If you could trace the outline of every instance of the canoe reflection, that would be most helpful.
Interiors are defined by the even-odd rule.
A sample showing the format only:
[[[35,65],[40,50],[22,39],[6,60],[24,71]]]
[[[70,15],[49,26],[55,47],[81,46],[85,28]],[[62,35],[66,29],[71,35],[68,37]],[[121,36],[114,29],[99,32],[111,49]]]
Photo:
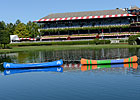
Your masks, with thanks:
[[[125,64],[117,64],[103,65],[82,65],[81,68],[82,71],[92,70],[96,69],[105,68],[115,68],[119,67],[130,68],[130,67],[134,69],[137,69],[138,67],[138,63],[127,63]]]
[[[20,73],[31,72],[63,72],[63,67],[51,67],[49,68],[42,68],[34,69],[36,68],[32,69],[5,69],[4,71],[4,75],[8,75]]]

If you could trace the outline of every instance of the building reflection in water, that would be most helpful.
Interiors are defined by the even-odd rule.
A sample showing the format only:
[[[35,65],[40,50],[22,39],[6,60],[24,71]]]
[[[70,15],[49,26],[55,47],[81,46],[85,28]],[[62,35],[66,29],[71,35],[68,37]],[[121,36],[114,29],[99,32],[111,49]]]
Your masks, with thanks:
[[[14,53],[0,54],[0,63],[7,61],[13,63],[35,63],[48,62],[57,60],[62,59],[63,59],[64,63],[75,63],[76,61],[79,62],[81,58],[90,59],[100,60],[103,59],[112,59],[125,58],[136,55],[139,57],[140,55],[140,49],[134,48],[130,49],[126,48],[108,49],[103,49],[103,48],[101,49],[95,49],[83,50],[66,50],[50,51],[45,51],[47,50],[39,51],[34,51],[22,52]]]
[[[64,68],[64,72],[67,71],[82,71],[91,70],[93,71],[94,69],[99,71],[101,70],[105,70],[109,71],[115,70],[122,69],[122,70],[127,68],[129,69],[127,70],[132,69],[136,70],[133,72],[132,70],[131,72],[135,73],[139,73],[140,72],[138,66],[136,65],[131,66],[131,64],[121,65],[115,65],[119,67],[111,67],[114,65],[98,66],[84,66],[80,64],[80,60],[81,58],[92,59],[98,60],[105,59],[109,59],[126,58],[134,55],[138,55],[136,56],[140,57],[140,49],[136,48],[119,48],[115,49],[99,49],[95,50],[94,49],[84,50],[73,50],[49,51],[36,51],[22,52],[14,53],[0,54],[0,63],[6,62],[17,63],[35,63],[48,62],[56,60],[63,59],[64,63],[63,68]],[[4,68],[3,70],[1,66],[0,69],[3,73]],[[138,62],[140,63],[139,60]],[[137,70],[134,69],[136,69],[137,67]]]

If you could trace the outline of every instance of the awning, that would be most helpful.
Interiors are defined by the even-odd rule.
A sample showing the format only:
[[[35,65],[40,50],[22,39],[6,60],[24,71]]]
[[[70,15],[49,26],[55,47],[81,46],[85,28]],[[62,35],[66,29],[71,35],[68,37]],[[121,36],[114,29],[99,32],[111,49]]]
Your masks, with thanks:
[[[87,19],[91,19],[102,18],[106,18],[119,17],[124,17],[135,16],[137,15],[127,14],[119,14],[115,15],[109,15],[95,16],[89,16],[79,17],[75,17],[61,18],[56,18],[44,19],[40,19],[33,22],[42,22],[53,21],[57,21],[70,20],[74,20]]]

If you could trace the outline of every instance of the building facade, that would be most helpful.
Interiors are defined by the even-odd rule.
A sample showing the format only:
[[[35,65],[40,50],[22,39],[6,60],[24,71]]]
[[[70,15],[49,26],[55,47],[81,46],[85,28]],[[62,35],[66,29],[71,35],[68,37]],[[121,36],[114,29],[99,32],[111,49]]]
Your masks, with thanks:
[[[121,9],[117,8],[112,10],[109,10],[93,11],[79,12],[63,13],[59,13],[51,14],[47,16],[35,21],[36,22],[38,23],[43,27],[39,30],[44,30],[41,32],[44,32],[44,35],[64,35],[81,34],[100,33],[105,32],[103,33],[120,32],[136,32],[140,31],[140,22],[139,24],[140,18],[140,8],[139,8],[135,6],[133,7]],[[47,31],[50,30],[52,31]],[[128,27],[125,27],[126,26]],[[54,30],[56,31],[53,31]]]

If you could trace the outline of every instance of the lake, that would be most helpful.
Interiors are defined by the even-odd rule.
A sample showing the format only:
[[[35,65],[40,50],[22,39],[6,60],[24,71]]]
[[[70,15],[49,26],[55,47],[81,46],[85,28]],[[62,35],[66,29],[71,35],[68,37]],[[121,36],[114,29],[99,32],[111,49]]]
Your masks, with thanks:
[[[84,66],[79,63],[81,58],[94,59],[109,59],[126,58],[131,56],[136,55],[140,58],[140,49],[136,48],[131,49],[126,48],[122,49],[108,49],[86,50],[75,50],[53,51],[38,51],[20,52],[14,53],[0,54],[0,63],[5,61],[15,63],[37,63],[57,60],[62,59],[64,60],[64,64],[62,67],[58,67],[39,69],[7,70],[2,68],[1,64],[0,71],[0,99],[3,100],[107,100],[135,100],[139,100],[140,96],[140,67],[139,62],[126,65],[122,64],[117,64],[112,67],[109,65],[101,66],[97,68],[93,66]]]

